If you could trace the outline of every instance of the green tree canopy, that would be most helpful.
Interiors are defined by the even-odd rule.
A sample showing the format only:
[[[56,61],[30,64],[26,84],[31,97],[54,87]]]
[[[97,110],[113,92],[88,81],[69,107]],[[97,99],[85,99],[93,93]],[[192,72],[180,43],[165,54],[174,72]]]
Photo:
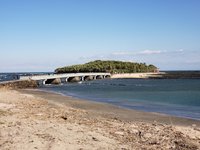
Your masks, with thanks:
[[[152,64],[148,65],[144,63],[122,62],[124,61],[105,61],[98,60],[90,62],[89,62],[85,64],[68,66],[59,68],[58,67],[55,71],[55,73],[71,73],[88,72],[108,72],[113,74],[122,73],[131,73],[148,72],[153,72],[158,69],[157,68],[157,67],[153,65]]]

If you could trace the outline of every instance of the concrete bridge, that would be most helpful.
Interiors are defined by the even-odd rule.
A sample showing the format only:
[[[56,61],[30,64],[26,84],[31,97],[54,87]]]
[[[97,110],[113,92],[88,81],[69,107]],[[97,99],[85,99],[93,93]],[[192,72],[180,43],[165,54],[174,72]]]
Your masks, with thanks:
[[[109,73],[68,73],[64,74],[51,74],[41,75],[25,76],[20,76],[19,79],[22,80],[32,80],[37,81],[39,85],[46,84],[57,84],[69,82],[75,82],[86,81],[99,79],[110,78],[111,76],[111,74]]]

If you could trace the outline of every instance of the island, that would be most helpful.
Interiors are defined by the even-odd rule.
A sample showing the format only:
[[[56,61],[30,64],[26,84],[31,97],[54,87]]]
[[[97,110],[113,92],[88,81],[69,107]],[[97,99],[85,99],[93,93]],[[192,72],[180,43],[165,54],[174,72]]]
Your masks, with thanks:
[[[73,73],[96,72],[107,72],[113,74],[133,73],[139,73],[154,72],[158,72],[158,68],[152,64],[148,65],[145,63],[128,62],[120,61],[108,60],[104,61],[100,60],[96,60],[84,64],[68,66],[63,67],[55,69],[55,73]]]

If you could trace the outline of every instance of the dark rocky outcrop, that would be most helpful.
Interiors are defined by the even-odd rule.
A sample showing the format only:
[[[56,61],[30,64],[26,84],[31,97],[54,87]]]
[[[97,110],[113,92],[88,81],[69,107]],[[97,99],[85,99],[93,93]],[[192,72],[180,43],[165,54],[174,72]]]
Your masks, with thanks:
[[[167,71],[163,74],[157,74],[157,76],[153,76],[149,78],[162,79],[200,79],[200,71]]]
[[[17,89],[32,88],[34,88],[38,87],[38,85],[36,81],[30,80],[14,80],[16,81],[12,81],[4,82],[0,83],[0,88]]]
[[[81,78],[77,76],[75,77],[71,77],[67,80],[70,82],[78,82],[82,79]]]
[[[61,84],[61,79],[60,78],[56,78],[54,79],[49,79],[44,83],[47,84]]]

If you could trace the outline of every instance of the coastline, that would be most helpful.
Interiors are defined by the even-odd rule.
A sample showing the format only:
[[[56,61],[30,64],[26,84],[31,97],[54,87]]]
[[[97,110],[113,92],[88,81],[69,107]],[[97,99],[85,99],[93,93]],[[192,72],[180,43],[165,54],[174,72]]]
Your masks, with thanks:
[[[200,120],[190,119],[192,118],[186,118],[159,113],[153,112],[147,112],[138,110],[130,109],[123,107],[107,103],[88,100],[66,95],[59,93],[37,89],[22,89],[17,91],[25,94],[29,94],[37,96],[41,98],[47,99],[50,103],[58,103],[62,104],[67,105],[76,109],[82,109],[88,111],[90,111],[91,115],[95,115],[106,116],[112,118],[117,118],[124,121],[136,121],[143,122],[152,123],[156,122],[171,125],[191,126],[194,125],[200,127]]]
[[[40,91],[36,89],[20,89],[16,90],[4,89],[0,89],[0,150],[9,149],[13,150],[28,149],[96,149],[146,149],[176,149],[195,150],[200,148],[200,121],[175,117],[153,113],[148,113],[132,110],[120,108],[109,104],[106,104],[77,99],[72,97],[48,92]]]
[[[113,79],[127,79],[131,78],[135,79],[139,79],[154,78],[162,78],[163,75],[167,73],[163,72],[148,72],[146,73],[128,73],[118,74],[114,74],[110,77]]]
[[[163,71],[159,72],[155,72],[139,73],[130,73],[114,74],[110,77],[114,79],[116,78],[121,79],[125,78],[124,79],[130,78],[141,79],[153,78],[151,79],[199,79],[200,77],[200,72],[198,71]]]

